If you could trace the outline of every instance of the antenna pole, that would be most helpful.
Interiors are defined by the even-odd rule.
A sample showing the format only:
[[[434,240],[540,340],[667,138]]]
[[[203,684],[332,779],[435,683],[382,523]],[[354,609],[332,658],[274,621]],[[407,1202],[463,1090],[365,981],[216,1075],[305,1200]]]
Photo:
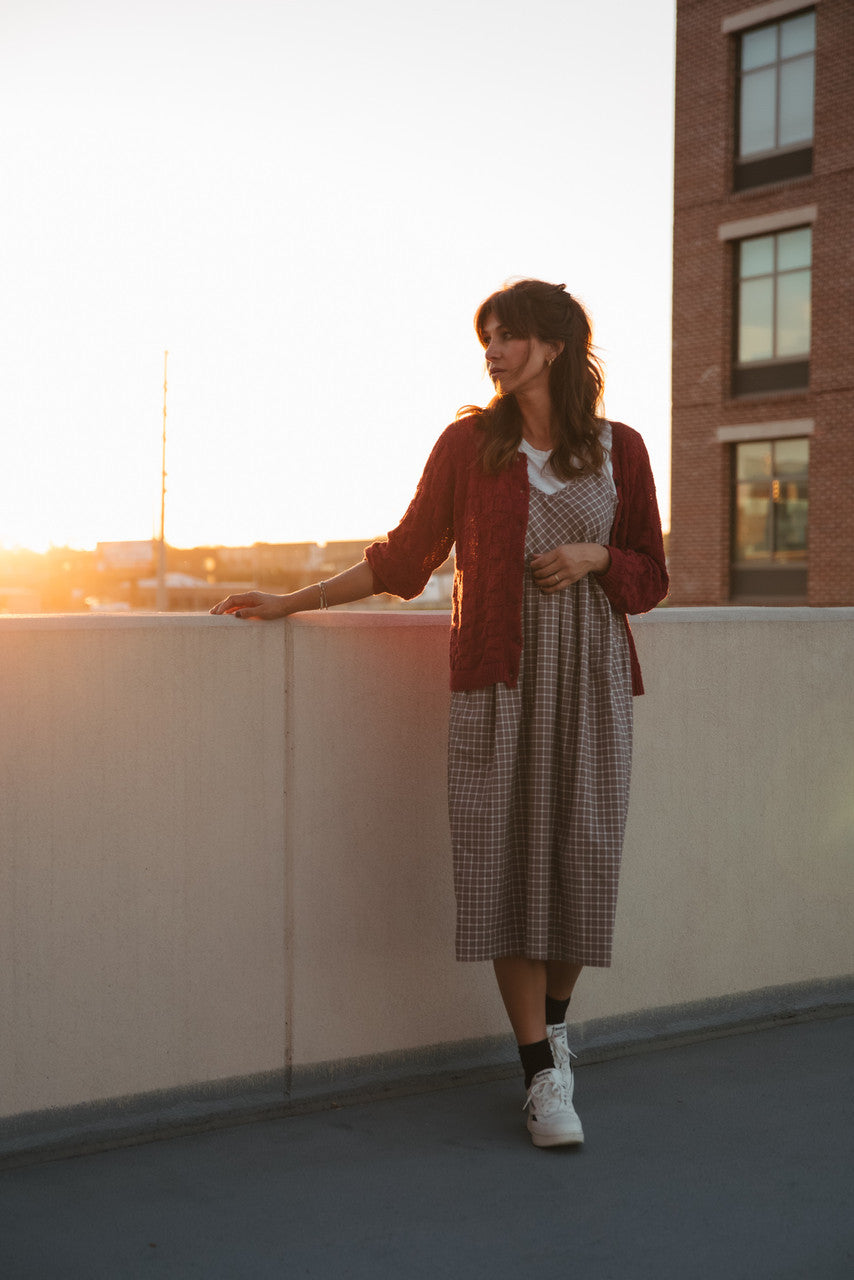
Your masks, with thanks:
[[[156,606],[157,612],[165,612],[168,608],[168,596],[166,582],[165,506],[166,484],[166,422],[167,412],[166,405],[168,349],[164,354],[163,413],[162,442],[161,486],[160,528],[158,551]]]

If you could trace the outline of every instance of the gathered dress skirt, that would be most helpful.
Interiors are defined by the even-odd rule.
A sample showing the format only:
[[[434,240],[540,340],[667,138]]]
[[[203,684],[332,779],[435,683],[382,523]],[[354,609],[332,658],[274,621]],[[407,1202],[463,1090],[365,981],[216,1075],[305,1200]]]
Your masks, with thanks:
[[[456,955],[462,962],[514,956],[605,966],[610,965],[619,873],[629,794],[632,741],[632,696],[630,658],[625,625],[593,574],[550,596],[535,587],[529,567],[532,557],[570,542],[608,543],[617,505],[610,477],[598,474],[570,481],[556,494],[547,494],[531,485],[525,550],[526,566],[523,600],[523,647],[518,686],[495,685],[451,695],[448,778],[457,916]]]

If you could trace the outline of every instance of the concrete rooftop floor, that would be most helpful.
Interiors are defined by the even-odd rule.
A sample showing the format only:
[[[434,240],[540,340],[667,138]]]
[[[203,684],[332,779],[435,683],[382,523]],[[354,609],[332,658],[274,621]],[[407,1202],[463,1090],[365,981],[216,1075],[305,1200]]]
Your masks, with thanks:
[[[786,1024],[586,1065],[576,1072],[576,1100],[587,1138],[584,1148],[541,1151],[531,1147],[523,1122],[521,1081],[504,1077],[344,1106],[0,1171],[0,1275],[3,1280],[129,1280],[141,1277],[211,1280],[264,1280],[268,1277],[485,1278],[584,1276],[586,1280],[850,1280],[854,1273],[854,1138],[852,1084],[854,1017],[842,1016]]]

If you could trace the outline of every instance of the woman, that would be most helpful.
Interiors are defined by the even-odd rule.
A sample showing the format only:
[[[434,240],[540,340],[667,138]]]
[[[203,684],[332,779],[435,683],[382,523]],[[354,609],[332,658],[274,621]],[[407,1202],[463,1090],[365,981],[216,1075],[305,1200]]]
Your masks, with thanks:
[[[386,540],[366,548],[364,561],[329,580],[282,597],[253,592],[226,598],[211,611],[264,620],[360,599],[380,591],[413,599],[456,544],[456,567],[450,647],[452,696],[449,737],[449,796],[457,905],[457,958],[491,961],[523,1062],[528,1129],[536,1146],[581,1143],[584,1135],[575,1109],[565,1018],[573,988],[584,965],[609,966],[631,761],[632,695],[644,692],[626,614],[648,611],[666,595],[668,583],[655,490],[646,449],[636,431],[598,416],[603,386],[586,313],[563,285],[521,279],[484,300],[474,319],[496,394],[485,410],[468,406],[436,442],[408,512]]]

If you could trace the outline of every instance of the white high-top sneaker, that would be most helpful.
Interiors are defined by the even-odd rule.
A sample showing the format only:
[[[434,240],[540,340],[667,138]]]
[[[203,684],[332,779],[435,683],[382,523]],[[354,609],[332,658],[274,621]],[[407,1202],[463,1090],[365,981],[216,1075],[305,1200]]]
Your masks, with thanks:
[[[556,1066],[537,1073],[533,1078],[523,1109],[528,1109],[527,1126],[534,1145],[538,1147],[577,1144],[583,1143],[583,1133],[580,1121],[573,1107],[565,1074]]]
[[[571,1065],[571,1058],[574,1056],[569,1048],[566,1023],[562,1022],[558,1024],[551,1024],[547,1026],[547,1036],[555,1065],[563,1074],[566,1080],[570,1099],[572,1101],[574,1086],[574,1080]]]

